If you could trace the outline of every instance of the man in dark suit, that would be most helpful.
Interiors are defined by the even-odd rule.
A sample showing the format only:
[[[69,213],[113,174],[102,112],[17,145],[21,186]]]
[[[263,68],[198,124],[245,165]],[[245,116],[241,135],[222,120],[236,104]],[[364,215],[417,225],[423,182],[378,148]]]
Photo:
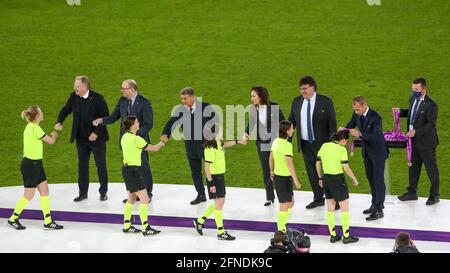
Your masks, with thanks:
[[[371,190],[372,199],[370,208],[363,211],[364,214],[370,214],[365,220],[370,221],[384,217],[383,211],[386,192],[386,187],[384,179],[385,162],[389,155],[389,151],[385,141],[382,126],[382,120],[381,116],[367,105],[366,99],[362,96],[358,96],[353,99],[353,105],[354,113],[346,128],[350,129],[350,133],[356,138],[360,138],[362,142],[362,155],[364,159],[365,171]],[[359,130],[354,129],[356,126]]]
[[[140,124],[140,128],[137,134],[150,143],[149,132],[153,127],[153,112],[151,102],[145,97],[138,92],[136,81],[130,79],[122,82],[121,88],[122,96],[119,100],[114,110],[109,117],[107,116],[94,120],[93,125],[97,126],[101,124],[106,125],[111,124],[120,119],[122,125],[124,120],[127,116],[133,115],[136,116]],[[143,149],[141,157],[142,163],[141,167],[146,188],[150,198],[152,197],[153,183],[152,175],[150,166],[148,152]],[[120,129],[120,140],[123,134],[122,129]]]
[[[426,205],[433,205],[439,202],[439,172],[436,157],[436,149],[439,142],[437,134],[436,125],[438,110],[437,104],[427,93],[427,87],[425,78],[418,77],[412,83],[412,95],[409,100],[409,109],[401,109],[400,116],[407,117],[408,131],[407,135],[412,141],[412,149],[411,160],[412,166],[409,167],[409,186],[406,193],[398,197],[400,201],[417,200],[417,188],[422,166],[424,163],[431,185],[429,195]]]
[[[107,200],[108,181],[108,177],[106,161],[106,143],[109,139],[108,133],[106,127],[94,127],[91,122],[100,117],[109,115],[108,106],[102,95],[90,89],[90,83],[88,77],[84,76],[77,76],[74,85],[74,91],[60,111],[55,129],[62,130],[62,125],[67,116],[73,112],[73,121],[70,142],[72,143],[76,139],[78,158],[78,174],[79,196],[73,200],[77,202],[87,199],[89,183],[89,164],[90,154],[93,153],[97,169],[100,185],[100,200],[103,201]]]
[[[194,91],[191,87],[186,87],[181,90],[180,95],[182,104],[175,111],[175,112],[165,125],[160,140],[165,143],[167,143],[173,129],[180,124],[183,131],[186,153],[190,166],[192,178],[197,192],[197,197],[189,204],[194,205],[206,201],[205,190],[202,175],[202,160],[204,157],[204,150],[203,146],[204,136],[204,129],[214,131],[217,125],[218,117],[213,107],[209,104],[195,98]]]
[[[313,202],[306,206],[308,210],[320,206],[324,206],[324,194],[323,189],[319,186],[319,182],[315,166],[317,154],[323,143],[328,142],[332,133],[336,132],[336,116],[333,104],[331,98],[317,93],[316,91],[317,87],[315,80],[311,76],[306,76],[301,79],[299,83],[301,96],[295,97],[292,103],[289,119],[297,129],[297,140],[298,152],[302,151],[303,156],[308,176],[314,196]]]

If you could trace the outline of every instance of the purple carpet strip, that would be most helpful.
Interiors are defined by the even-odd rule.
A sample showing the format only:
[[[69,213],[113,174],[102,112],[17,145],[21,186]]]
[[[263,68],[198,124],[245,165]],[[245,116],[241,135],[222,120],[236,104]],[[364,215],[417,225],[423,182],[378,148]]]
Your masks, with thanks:
[[[450,232],[387,228],[361,227],[351,227],[351,232],[353,236],[370,238],[393,239],[398,232],[409,232],[414,240],[444,242],[450,242]],[[52,216],[54,220],[74,222],[106,223],[111,224],[123,224],[123,214],[59,211],[52,211]],[[274,232],[276,229],[276,223],[272,222],[237,220],[224,220],[224,225],[226,229],[233,230],[257,231],[266,232]],[[193,227],[192,220],[194,219],[189,217],[165,216],[150,216],[149,221],[151,225],[160,226],[191,228]],[[288,226],[297,229],[302,229],[307,233],[311,235],[329,235],[327,226],[316,224],[295,224],[288,224]],[[22,219],[43,220],[43,216],[41,210],[24,210],[20,218]],[[9,218],[14,210],[12,209],[0,208],[0,218]],[[213,220],[208,220],[204,228],[215,229],[215,225]],[[133,214],[132,222],[135,224],[140,224],[139,216]],[[336,228],[338,234],[342,228]]]

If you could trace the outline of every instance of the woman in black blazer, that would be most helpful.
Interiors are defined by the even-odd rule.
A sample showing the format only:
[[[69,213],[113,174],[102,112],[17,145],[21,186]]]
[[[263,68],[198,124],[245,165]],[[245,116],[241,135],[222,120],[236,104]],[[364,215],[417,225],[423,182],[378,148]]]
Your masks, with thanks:
[[[246,128],[246,132],[244,136],[244,139],[248,140],[249,136],[256,126],[256,145],[263,173],[264,184],[266,191],[266,201],[263,206],[269,206],[274,203],[275,198],[273,184],[270,179],[270,173],[269,160],[271,144],[278,135],[279,122],[284,120],[284,116],[278,104],[270,100],[269,92],[265,87],[259,86],[255,86],[251,88],[251,96],[252,106],[249,112],[249,122]]]

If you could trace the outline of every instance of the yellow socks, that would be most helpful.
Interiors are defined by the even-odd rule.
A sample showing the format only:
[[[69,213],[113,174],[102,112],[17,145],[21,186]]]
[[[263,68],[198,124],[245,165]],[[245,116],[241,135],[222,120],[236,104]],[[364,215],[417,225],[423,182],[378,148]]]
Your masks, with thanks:
[[[214,212],[215,208],[215,204],[214,203],[210,205],[205,209],[205,210],[202,216],[197,219],[198,223],[203,224],[204,224],[207,218]]]
[[[40,204],[44,217],[45,224],[50,224],[52,221],[50,211],[50,203],[49,196],[41,196],[40,200]]]
[[[9,219],[12,223],[13,222],[18,219],[20,215],[27,205],[28,205],[29,202],[23,195],[18,201],[16,205],[15,209],[13,213]]]
[[[133,204],[131,204],[127,202],[124,206],[124,229],[126,229],[130,228],[131,224],[131,219],[133,207]]]
[[[335,212],[326,211],[326,217],[329,230],[331,236],[336,236],[335,227]]]
[[[224,233],[223,221],[223,218],[222,211],[216,210],[215,211],[215,220],[218,232],[218,236],[219,235]]]
[[[148,226],[148,204],[142,204],[141,202],[139,209],[140,218],[143,230],[146,230]]]

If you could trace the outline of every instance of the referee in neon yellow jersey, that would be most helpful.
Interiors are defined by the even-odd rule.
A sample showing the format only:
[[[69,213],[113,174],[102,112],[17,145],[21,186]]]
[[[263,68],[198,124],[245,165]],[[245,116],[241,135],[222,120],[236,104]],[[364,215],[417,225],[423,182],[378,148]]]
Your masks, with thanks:
[[[293,151],[292,144],[287,139],[293,136],[294,130],[293,124],[289,121],[281,121],[279,127],[279,137],[275,139],[272,144],[271,151],[269,158],[269,163],[271,176],[278,199],[280,203],[279,207],[279,211],[277,219],[277,227],[279,231],[286,232],[286,228],[294,203],[293,182],[298,190],[301,188],[301,184],[297,177],[294,164],[293,163]]]
[[[331,141],[323,144],[317,155],[316,168],[319,179],[319,184],[324,190],[327,203],[327,211],[326,216],[330,234],[330,242],[334,243],[342,239],[336,234],[335,227],[335,212],[336,202],[339,203],[341,210],[341,221],[343,236],[343,243],[345,244],[357,242],[360,239],[350,235],[349,198],[349,192],[344,175],[344,171],[352,180],[352,185],[357,186],[358,182],[348,164],[348,156],[346,147],[349,137],[348,131],[339,131],[331,136]]]
[[[222,212],[225,201],[226,192],[224,175],[226,170],[225,152],[223,148],[228,148],[236,145],[237,144],[246,144],[246,140],[224,141],[222,139],[222,132],[220,128],[218,133],[211,132],[209,136],[205,136],[204,147],[204,168],[207,181],[207,186],[210,200],[214,200],[214,202],[207,207],[201,217],[193,220],[194,226],[199,234],[203,236],[203,231],[202,231],[204,224],[209,216],[213,213],[217,229],[217,236],[218,240],[225,240],[230,241],[236,238],[224,230],[223,219],[223,214]]]
[[[146,190],[143,180],[143,175],[141,165],[142,163],[141,158],[142,150],[151,151],[159,151],[164,145],[163,141],[155,145],[148,144],[146,140],[136,134],[140,126],[136,116],[129,116],[124,119],[123,128],[124,133],[121,139],[121,144],[123,155],[123,164],[122,173],[125,183],[128,195],[128,199],[124,206],[124,222],[123,233],[141,233],[145,236],[155,235],[161,232],[160,231],[152,228],[148,223],[148,207],[150,202],[150,198]],[[138,196],[140,200],[139,212],[142,227],[142,231],[131,225],[131,219],[133,207]]]
[[[22,118],[28,122],[23,134],[23,158],[21,166],[21,170],[24,184],[24,194],[19,200],[12,215],[8,221],[8,225],[18,230],[23,230],[26,228],[19,221],[20,215],[33,197],[37,189],[41,195],[40,202],[41,207],[44,217],[44,229],[49,230],[58,230],[63,229],[63,226],[59,225],[52,220],[50,211],[49,190],[46,176],[42,161],[43,157],[43,142],[50,144],[54,144],[58,136],[57,132],[53,131],[49,137],[39,125],[44,119],[44,115],[39,106],[31,106],[22,112]]]

